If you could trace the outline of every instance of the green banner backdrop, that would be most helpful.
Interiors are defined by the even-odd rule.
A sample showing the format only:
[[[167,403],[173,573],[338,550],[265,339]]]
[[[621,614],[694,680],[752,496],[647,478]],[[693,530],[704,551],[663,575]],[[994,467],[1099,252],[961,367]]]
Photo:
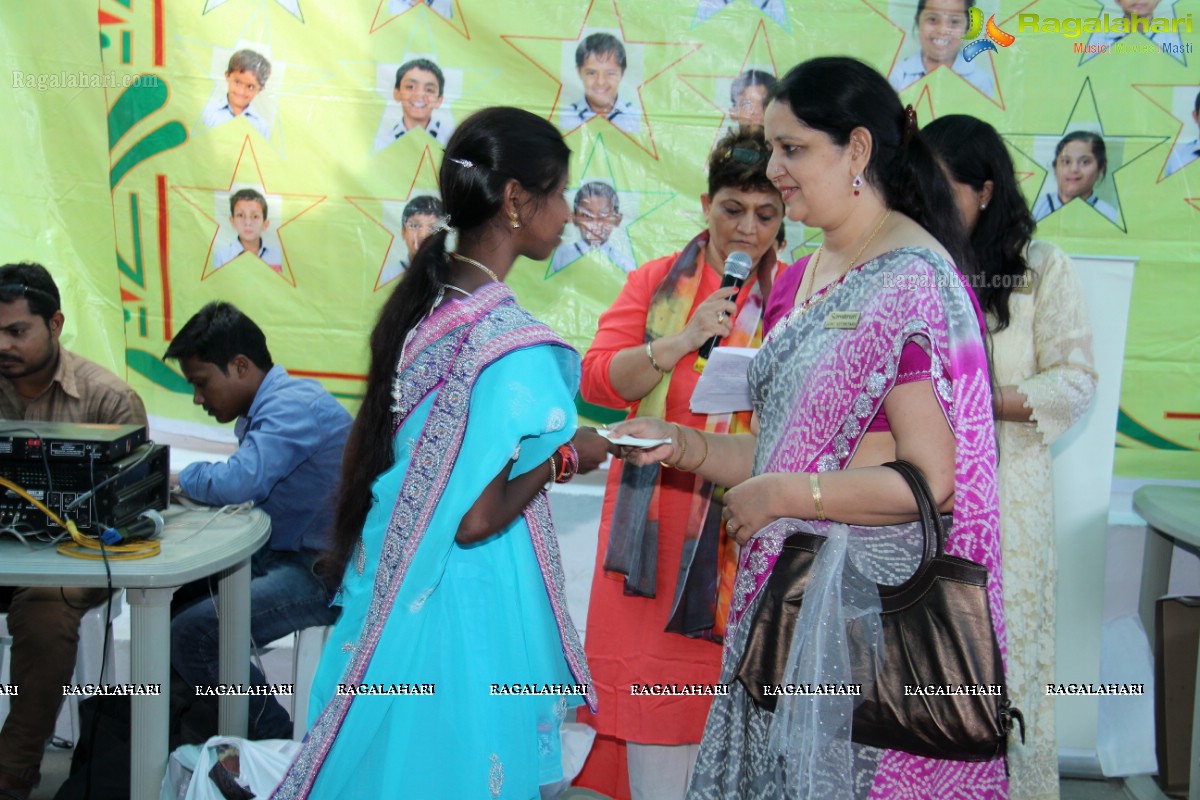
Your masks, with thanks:
[[[812,55],[847,54],[864,59],[888,75],[924,122],[941,113],[968,113],[990,121],[1006,136],[1043,237],[1071,252],[1138,258],[1115,444],[1119,476],[1200,478],[1200,292],[1192,275],[1200,255],[1200,184],[1195,23],[1200,0],[1162,0],[1134,33],[1114,0],[983,1],[970,17],[952,0],[929,0],[928,7],[961,20],[967,47],[951,67],[926,70],[921,51],[947,45],[916,21],[916,0],[660,0],[654,3],[481,0],[103,0],[56,4],[53,16],[35,4],[9,4],[0,14],[0,39],[11,76],[0,107],[6,122],[5,169],[0,174],[0,219],[4,261],[32,259],[47,264],[64,288],[68,345],[126,374],[156,416],[199,420],[183,377],[159,358],[176,329],[201,305],[216,298],[234,301],[265,327],[274,356],[294,374],[318,378],[352,409],[362,388],[367,336],[377,309],[407,264],[409,245],[437,214],[437,167],[454,124],[478,108],[502,103],[531,109],[560,125],[574,154],[569,192],[579,212],[560,250],[546,263],[521,262],[509,279],[523,302],[582,350],[634,264],[678,249],[700,229],[705,156],[721,132],[760,113],[761,81]],[[1061,204],[1052,164],[1057,143],[1073,130],[1100,134],[1109,160],[1090,200]],[[814,248],[818,231],[788,226],[788,251],[794,258]],[[241,242],[245,212],[267,213]],[[257,231],[259,252],[241,252]]]

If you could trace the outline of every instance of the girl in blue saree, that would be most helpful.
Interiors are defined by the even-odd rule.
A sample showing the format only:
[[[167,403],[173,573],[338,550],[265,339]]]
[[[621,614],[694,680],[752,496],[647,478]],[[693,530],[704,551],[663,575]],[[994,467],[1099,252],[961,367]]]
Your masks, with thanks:
[[[460,127],[448,145],[439,176],[449,223],[457,231],[457,250],[448,251],[445,229],[426,241],[383,309],[373,334],[367,392],[346,449],[331,565],[343,578],[338,599],[343,609],[321,659],[312,692],[314,713],[307,740],[274,797],[538,798],[540,785],[562,779],[559,727],[569,708],[595,700],[579,640],[566,609],[561,565],[544,489],[548,482],[597,467],[607,445],[591,428],[577,429],[573,403],[579,376],[579,355],[521,308],[502,281],[517,256],[544,260],[559,243],[570,212],[563,195],[570,153],[553,125],[523,110],[496,107],[476,113]]]

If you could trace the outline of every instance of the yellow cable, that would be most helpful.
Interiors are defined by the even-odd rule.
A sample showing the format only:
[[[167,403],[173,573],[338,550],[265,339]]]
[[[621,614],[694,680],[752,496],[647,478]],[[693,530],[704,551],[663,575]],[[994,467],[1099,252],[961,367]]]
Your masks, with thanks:
[[[0,485],[10,489],[34,505],[70,535],[72,542],[65,542],[58,544],[55,551],[67,556],[91,560],[104,560],[106,553],[108,560],[135,560],[151,557],[160,553],[161,549],[160,543],[155,540],[147,540],[130,543],[105,546],[102,553],[100,540],[88,537],[81,533],[73,520],[64,520],[22,487],[0,476]]]

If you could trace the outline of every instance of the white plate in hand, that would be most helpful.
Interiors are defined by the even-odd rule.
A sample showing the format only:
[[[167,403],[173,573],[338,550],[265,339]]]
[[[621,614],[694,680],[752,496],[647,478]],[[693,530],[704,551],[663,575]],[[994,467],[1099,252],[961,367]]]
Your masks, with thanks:
[[[651,439],[620,435],[617,435],[610,431],[601,429],[596,432],[611,443],[620,446],[625,446],[644,449],[651,449],[661,445],[671,443],[671,438],[659,439]]]

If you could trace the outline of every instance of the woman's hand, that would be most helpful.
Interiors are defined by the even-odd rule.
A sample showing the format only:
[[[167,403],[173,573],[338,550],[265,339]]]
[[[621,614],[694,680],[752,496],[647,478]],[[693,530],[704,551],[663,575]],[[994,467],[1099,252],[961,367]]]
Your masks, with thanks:
[[[736,312],[736,305],[732,300],[741,289],[734,287],[720,288],[708,297],[698,306],[685,326],[676,336],[682,341],[687,352],[697,351],[707,341],[715,336],[723,338],[732,332],[732,319]]]
[[[993,404],[994,418],[999,421],[1007,421],[1033,423],[1032,410],[1027,404],[1028,400],[1026,395],[1022,393],[1016,385],[998,386],[993,395]]]
[[[752,477],[725,492],[722,516],[726,523],[726,530],[740,545],[744,545],[757,532],[780,516],[775,510],[775,500],[790,490],[787,479],[794,476],[778,473],[767,473]]]
[[[639,417],[620,423],[609,430],[616,436],[629,436],[646,439],[671,439],[669,443],[648,449],[614,445],[614,455],[631,463],[639,466],[661,461],[672,463],[676,459],[677,435],[676,426],[658,418],[650,417]]]
[[[580,425],[571,441],[579,456],[578,474],[588,473],[596,469],[607,460],[609,453],[616,455],[618,449],[598,434],[595,428]]]

